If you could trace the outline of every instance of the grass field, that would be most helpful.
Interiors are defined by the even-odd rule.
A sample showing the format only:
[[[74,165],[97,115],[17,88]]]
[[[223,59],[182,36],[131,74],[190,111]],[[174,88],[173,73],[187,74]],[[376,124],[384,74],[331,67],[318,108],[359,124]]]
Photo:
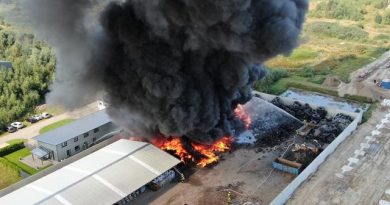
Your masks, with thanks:
[[[30,150],[28,148],[24,148],[22,149],[17,151],[11,154],[5,156],[4,158],[18,167],[29,174],[34,174],[38,172],[39,171],[21,162],[20,161],[19,159],[27,156],[31,154]]]
[[[329,77],[335,77],[344,82],[350,82],[350,73],[359,69],[365,65],[375,60],[390,48],[390,25],[375,22],[375,17],[380,14],[384,18],[389,9],[378,7],[379,0],[366,0],[362,1],[344,0],[340,0],[330,8],[335,11],[322,11],[318,12],[318,5],[325,4],[330,1],[314,0],[310,2],[310,11],[301,36],[301,45],[289,56],[279,56],[266,62],[267,67],[271,69],[280,68],[288,70],[289,74],[288,77],[283,78],[278,81],[268,89],[272,94],[278,94],[284,91],[289,87],[297,83],[302,84],[309,89],[317,89],[318,85],[322,86],[325,91],[334,89],[321,85],[326,78]],[[301,73],[309,70],[313,73]],[[340,13],[336,12],[344,11]]]
[[[74,121],[73,119],[66,119],[59,121],[44,127],[40,129],[39,133],[42,134],[55,129],[68,124]]]
[[[2,189],[14,183],[22,179],[21,178],[20,173],[18,167],[11,163],[7,160],[3,158],[0,158],[0,189]]]

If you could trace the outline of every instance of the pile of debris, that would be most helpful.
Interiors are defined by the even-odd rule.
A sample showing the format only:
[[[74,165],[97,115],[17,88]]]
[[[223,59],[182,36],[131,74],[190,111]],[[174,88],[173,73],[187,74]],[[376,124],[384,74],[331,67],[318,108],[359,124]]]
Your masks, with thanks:
[[[283,125],[278,128],[279,129],[274,129],[272,130],[266,135],[262,138],[257,140],[255,143],[256,147],[263,148],[272,148],[283,143],[284,142],[289,138],[290,138],[296,129],[296,127],[292,125]]]
[[[291,151],[291,155],[289,155],[286,159],[302,164],[305,166],[309,165],[321,152],[322,150],[319,148],[315,146],[305,143],[303,144],[294,144],[294,145]]]
[[[302,121],[312,121],[317,122],[317,123],[323,119],[327,116],[327,112],[325,108],[323,107],[318,107],[317,109],[313,109],[310,105],[306,103],[302,105],[300,102],[296,101],[291,105],[285,105],[278,96],[271,101],[271,103],[280,108]]]
[[[306,137],[308,139],[316,139],[323,143],[330,143],[353,121],[352,117],[349,116],[341,113],[338,113],[337,115],[330,119],[325,119],[319,122],[316,126],[316,128],[311,130]]]
[[[296,101],[290,105],[285,105],[278,96],[270,102],[276,106],[284,110],[302,121],[306,122],[304,126],[297,130],[297,134],[303,137],[308,140],[312,140],[314,139],[327,144],[331,143],[353,120],[353,118],[345,114],[339,113],[333,117],[327,117],[328,114],[324,107],[319,107],[315,109],[311,108],[310,105],[306,104],[302,105],[300,102]]]

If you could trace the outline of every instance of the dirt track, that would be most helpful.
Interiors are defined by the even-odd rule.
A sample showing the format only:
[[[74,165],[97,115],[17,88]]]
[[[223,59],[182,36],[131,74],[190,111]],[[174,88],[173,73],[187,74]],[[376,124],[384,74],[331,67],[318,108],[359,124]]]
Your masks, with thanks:
[[[390,121],[390,109],[385,110],[377,110],[373,115],[369,122],[359,127],[359,129],[337,148],[337,149],[321,166],[318,171],[305,182],[294,194],[287,204],[301,205],[306,204],[360,204],[364,205],[373,204],[390,204],[390,133],[390,122],[377,127],[387,115]]]
[[[343,96],[344,94],[357,95],[363,96],[378,100],[382,98],[390,98],[390,91],[379,87],[375,85],[374,80],[380,81],[383,79],[390,79],[390,51],[388,51],[375,61],[356,71],[351,74],[351,82],[347,84],[341,83],[338,88],[339,94]],[[366,74],[364,79],[359,78],[359,75],[363,75]]]

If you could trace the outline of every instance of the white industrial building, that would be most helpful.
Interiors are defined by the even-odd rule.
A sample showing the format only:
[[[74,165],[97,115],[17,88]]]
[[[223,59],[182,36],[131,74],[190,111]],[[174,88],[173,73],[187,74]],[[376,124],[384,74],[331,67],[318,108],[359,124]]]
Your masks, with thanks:
[[[113,124],[105,110],[102,110],[77,120],[67,125],[58,128],[33,138],[37,141],[38,146],[32,152],[33,156],[42,159],[50,159],[60,161],[70,157],[88,148],[97,142],[101,138],[110,133],[118,130],[119,128]]]
[[[35,204],[50,205],[59,205],[114,204],[126,198],[132,193],[140,189],[150,182],[180,163],[180,161],[174,157],[154,146],[148,143],[132,141],[122,139],[87,156],[24,186],[0,198],[0,204],[13,205],[31,205]]]

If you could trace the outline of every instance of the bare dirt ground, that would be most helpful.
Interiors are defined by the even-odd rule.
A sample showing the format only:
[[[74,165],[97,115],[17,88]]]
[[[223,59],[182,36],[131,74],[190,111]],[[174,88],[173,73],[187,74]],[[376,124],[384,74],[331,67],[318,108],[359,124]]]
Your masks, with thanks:
[[[383,79],[390,79],[390,52],[386,52],[382,56],[372,63],[356,71],[351,74],[351,82],[347,84],[342,83],[338,86],[338,90],[339,94],[343,96],[344,94],[357,95],[363,96],[377,100],[385,98],[390,98],[390,91],[379,87],[375,85],[374,80],[380,81]],[[359,75],[363,75],[366,73],[367,76],[363,79],[359,79]]]
[[[224,160],[220,161],[217,165],[211,168],[199,169],[189,177],[187,182],[167,185],[157,192],[148,192],[140,195],[135,201],[131,201],[131,204],[174,205],[181,205],[185,204],[194,205],[207,205],[211,204],[216,205],[224,205],[228,204],[228,192],[231,191],[233,200],[232,202],[238,204],[243,204],[246,202],[251,202],[261,204],[268,204],[275,197],[294,179],[294,175],[272,170],[272,161],[277,155],[277,151],[261,152],[257,153],[252,149],[238,149],[232,153],[224,155]]]
[[[358,130],[339,146],[333,154],[320,166],[319,170],[304,183],[294,194],[287,204],[295,205],[310,204],[360,204],[364,205],[375,204],[390,204],[390,132],[390,123],[383,123],[385,118],[390,120],[390,110],[382,108],[377,110],[369,121],[358,128]]]

